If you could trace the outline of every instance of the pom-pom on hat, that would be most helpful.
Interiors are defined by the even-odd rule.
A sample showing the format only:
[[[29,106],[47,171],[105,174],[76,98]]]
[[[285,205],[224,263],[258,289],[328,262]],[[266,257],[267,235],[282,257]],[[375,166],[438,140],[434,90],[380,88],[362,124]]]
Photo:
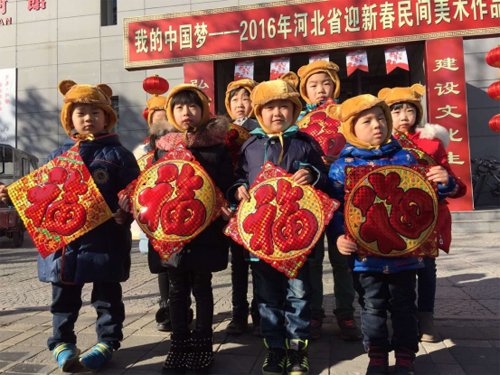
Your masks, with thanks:
[[[333,98],[338,98],[340,93],[340,81],[338,76],[339,66],[333,62],[329,62],[322,60],[318,60],[306,65],[301,67],[298,71],[298,75],[300,78],[300,94],[306,103],[313,104],[307,96],[306,84],[309,77],[314,74],[319,73],[325,73],[329,75],[335,85],[333,93]]]
[[[175,128],[181,132],[185,132],[187,130],[175,122],[175,116],[174,118],[173,108],[171,108],[171,103],[175,95],[183,91],[191,91],[195,93],[200,99],[203,105],[202,112],[202,120],[200,125],[203,126],[209,122],[211,117],[210,112],[209,106],[212,100],[200,89],[196,85],[192,84],[181,84],[174,87],[171,91],[167,97],[167,100],[164,109],[166,109],[167,115],[167,120],[176,127]]]
[[[406,87],[384,88],[380,90],[378,94],[378,98],[384,100],[387,104],[390,107],[395,104],[406,102],[413,104],[418,110],[418,116],[416,120],[415,125],[417,125],[421,123],[423,115],[423,110],[421,102],[421,99],[425,93],[425,87],[420,84],[415,84],[410,87]]]
[[[117,116],[111,105],[112,88],[105,84],[100,84],[93,86],[89,85],[77,84],[71,80],[63,80],[58,85],[60,93],[64,96],[64,105],[61,111],[61,122],[65,131],[69,135],[74,128],[71,118],[74,104],[91,104],[103,109],[106,115],[106,121],[105,130],[110,133],[117,121]]]
[[[236,81],[230,82],[227,87],[225,98],[225,105],[228,113],[230,117],[234,120],[235,118],[231,111],[230,98],[230,94],[233,90],[243,88],[248,91],[249,94],[251,94],[252,90],[258,84],[256,81],[249,79],[242,79]],[[248,116],[249,117],[253,117],[253,108]]]
[[[381,108],[386,118],[388,129],[386,137],[382,142],[381,145],[387,144],[390,140],[392,132],[392,118],[390,110],[388,106],[385,102],[370,94],[364,94],[346,100],[342,105],[334,107],[336,111],[336,116],[341,122],[342,133],[346,139],[346,141],[356,147],[366,149],[375,149],[380,147],[378,146],[373,146],[365,142],[359,140],[356,136],[354,130],[355,121],[362,112],[369,109],[377,106]]]
[[[252,101],[253,110],[256,117],[263,130],[268,133],[270,132],[265,126],[262,119],[261,112],[264,105],[270,101],[284,99],[289,100],[293,103],[294,111],[292,125],[295,123],[302,109],[302,104],[299,98],[300,94],[296,90],[294,86],[294,82],[298,83],[298,77],[292,72],[288,72],[280,78],[275,80],[262,82],[253,89],[250,97]]]

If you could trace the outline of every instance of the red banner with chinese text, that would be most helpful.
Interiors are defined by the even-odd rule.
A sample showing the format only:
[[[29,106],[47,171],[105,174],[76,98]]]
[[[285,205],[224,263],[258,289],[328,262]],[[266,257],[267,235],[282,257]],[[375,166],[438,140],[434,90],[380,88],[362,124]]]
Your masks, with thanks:
[[[178,65],[189,62],[242,58],[265,55],[281,55],[289,53],[348,48],[354,49],[363,46],[400,43],[458,36],[500,34],[500,3],[492,0],[474,1],[448,1],[368,0],[294,0],[283,2],[249,5],[189,12],[134,17],[124,19],[124,46],[125,68],[130,69],[153,66]]]
[[[462,38],[447,38],[449,39],[430,40],[426,42],[425,53],[426,79],[426,94],[428,117],[430,123],[442,125],[449,130],[450,142],[447,148],[449,164],[457,175],[467,186],[467,194],[459,199],[448,199],[450,211],[471,211],[473,207],[468,129],[466,87],[463,42]]]
[[[206,61],[208,62],[203,62],[187,64],[184,64],[184,82],[197,85],[208,97],[212,99],[210,106],[210,110],[213,116],[215,113],[215,88],[214,67],[214,63],[210,61]]]

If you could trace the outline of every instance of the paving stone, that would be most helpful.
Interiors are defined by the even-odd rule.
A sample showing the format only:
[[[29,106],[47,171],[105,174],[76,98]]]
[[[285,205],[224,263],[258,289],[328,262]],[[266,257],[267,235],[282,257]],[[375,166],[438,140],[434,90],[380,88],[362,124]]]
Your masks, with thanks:
[[[47,366],[36,364],[22,363],[16,365],[9,369],[9,371],[16,373],[32,374],[43,373],[47,373],[47,370],[52,368]]]
[[[457,364],[438,363],[434,363],[435,367],[439,370],[439,374],[446,375],[465,375],[465,373],[463,369]]]
[[[439,327],[438,325],[437,330],[443,340],[448,339],[458,339],[469,340],[467,339],[476,340],[483,340],[487,339],[483,334],[483,333],[474,328],[470,327],[464,327],[460,329],[457,329],[453,327]]]
[[[457,339],[449,340],[451,339],[447,339],[443,341],[447,348],[450,348],[455,346],[466,347],[487,348],[491,348],[492,346],[490,342],[486,340],[461,340]]]
[[[227,354],[217,353],[214,358],[213,364],[209,371],[210,374],[250,374],[251,370],[256,364],[259,358],[259,355],[247,355]]]
[[[415,362],[415,373],[420,374],[432,375],[440,373],[438,369],[434,364],[429,362],[423,363]]]
[[[452,354],[460,365],[499,365],[500,363],[499,359],[500,353],[498,349],[494,348],[487,348],[465,347],[453,346],[450,350]]]
[[[457,364],[456,360],[448,349],[442,341],[437,343],[422,343],[422,345],[425,349],[434,364]]]
[[[467,375],[498,375],[500,372],[500,365],[498,364],[479,365],[477,364],[464,364],[462,367]]]
[[[22,333],[18,331],[0,331],[0,342],[3,342],[12,338]]]

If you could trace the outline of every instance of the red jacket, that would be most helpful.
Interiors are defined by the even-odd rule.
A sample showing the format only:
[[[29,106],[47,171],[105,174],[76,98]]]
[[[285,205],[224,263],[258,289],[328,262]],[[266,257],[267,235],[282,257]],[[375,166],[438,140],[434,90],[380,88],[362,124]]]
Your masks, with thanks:
[[[449,135],[448,130],[439,125],[427,124],[422,128],[417,128],[415,133],[411,134],[407,134],[408,139],[412,141],[416,146],[434,159],[437,164],[445,168],[450,176],[454,179],[457,186],[450,198],[459,198],[466,194],[466,186],[452,170],[448,162],[448,155],[445,149],[449,142]],[[451,214],[449,210],[447,201],[444,200],[439,203],[437,229],[439,236],[439,248],[449,253],[452,236],[451,234],[452,224]]]

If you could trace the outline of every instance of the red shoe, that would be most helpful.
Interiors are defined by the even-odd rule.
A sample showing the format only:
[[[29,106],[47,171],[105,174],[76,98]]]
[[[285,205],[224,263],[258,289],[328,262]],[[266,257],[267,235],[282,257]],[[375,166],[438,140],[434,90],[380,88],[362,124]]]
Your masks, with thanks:
[[[357,341],[362,339],[362,335],[357,325],[355,320],[351,317],[337,319],[337,323],[341,333],[340,336],[344,341]]]

